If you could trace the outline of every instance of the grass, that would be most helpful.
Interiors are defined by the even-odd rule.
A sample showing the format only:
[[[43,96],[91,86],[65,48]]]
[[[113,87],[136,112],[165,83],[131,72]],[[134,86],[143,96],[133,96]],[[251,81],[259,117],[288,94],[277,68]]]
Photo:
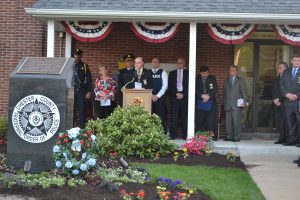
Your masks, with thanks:
[[[151,178],[156,179],[162,176],[167,177],[173,179],[180,179],[186,183],[191,184],[195,187],[200,189],[214,200],[263,200],[265,199],[260,191],[247,172],[239,169],[230,169],[213,167],[201,166],[193,166],[171,165],[162,164],[144,163],[137,163],[134,165],[146,168],[150,172]]]

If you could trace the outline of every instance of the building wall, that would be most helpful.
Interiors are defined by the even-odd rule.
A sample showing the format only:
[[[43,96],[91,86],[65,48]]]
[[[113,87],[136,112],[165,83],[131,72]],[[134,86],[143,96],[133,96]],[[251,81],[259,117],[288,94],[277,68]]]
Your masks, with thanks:
[[[24,8],[32,6],[38,0],[21,0],[23,1],[15,0],[2,0],[0,3],[0,71],[0,94],[0,116],[7,116],[8,110],[8,103],[9,75],[14,69],[21,58],[27,56],[42,57],[43,41],[43,31],[44,27],[42,23],[30,16],[26,14]]]

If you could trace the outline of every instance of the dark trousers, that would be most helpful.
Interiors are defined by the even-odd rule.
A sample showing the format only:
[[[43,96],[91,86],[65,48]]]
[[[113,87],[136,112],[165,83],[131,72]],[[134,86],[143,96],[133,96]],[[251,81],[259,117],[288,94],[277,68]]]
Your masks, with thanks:
[[[187,120],[188,100],[186,99],[181,100],[173,99],[172,102],[172,113],[171,120],[170,137],[173,139],[175,139],[177,134],[178,120],[179,113],[181,114],[182,120],[182,138],[185,139],[186,139],[187,135]]]
[[[154,113],[160,117],[162,124],[163,129],[165,134],[167,134],[167,130],[166,117],[166,112],[165,112],[166,110],[165,97],[163,96],[156,101],[157,102],[152,102],[152,113]]]
[[[79,112],[80,123],[80,127],[82,130],[85,126],[86,118],[86,105],[85,107],[86,101],[85,97],[86,93],[86,90],[81,88],[75,88],[75,95],[74,102],[75,108],[74,113],[75,111],[75,117],[78,110]],[[75,121],[75,118],[74,119]],[[75,123],[74,124],[75,126]]]
[[[288,133],[287,142],[290,143],[297,143],[299,139],[299,135],[300,115],[298,108],[298,101],[293,103],[287,102],[289,103],[285,105],[286,118],[288,127]]]
[[[213,105],[211,111],[196,110],[195,123],[195,130],[197,131],[202,130],[200,131],[206,130],[211,131],[215,133],[215,128],[216,116],[216,112],[215,105]]]
[[[283,142],[287,141],[288,129],[287,123],[286,120],[286,116],[285,109],[283,105],[282,105],[279,107],[275,106],[275,110],[276,128],[277,131],[280,135],[278,140],[282,142]]]
[[[109,116],[110,116],[113,111],[113,104],[110,106],[102,106],[100,105],[100,101],[97,101],[96,99],[95,103],[98,117],[101,119],[103,119]]]

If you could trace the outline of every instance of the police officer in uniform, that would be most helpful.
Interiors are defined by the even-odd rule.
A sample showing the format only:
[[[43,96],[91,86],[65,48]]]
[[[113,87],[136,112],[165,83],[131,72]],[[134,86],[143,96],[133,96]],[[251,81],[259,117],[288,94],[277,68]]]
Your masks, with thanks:
[[[158,58],[153,58],[151,63],[152,65],[152,113],[156,114],[160,117],[165,134],[167,134],[166,113],[165,94],[168,87],[168,77],[167,72],[159,68],[160,66],[160,62]]]
[[[91,98],[92,86],[92,82],[91,73],[89,68],[87,64],[81,60],[83,52],[79,49],[76,49],[75,52],[74,56],[75,60],[74,79],[74,86],[75,90],[74,95],[74,100],[75,110],[74,112],[76,116],[76,114],[79,108],[80,128],[84,129],[83,128],[85,127],[86,117],[86,99],[90,99]],[[74,118],[74,126],[75,124],[75,117]]]
[[[122,107],[123,99],[123,92],[122,94],[121,90],[123,87],[127,82],[127,75],[128,71],[134,68],[134,62],[135,56],[132,54],[127,54],[123,56],[123,60],[124,60],[126,64],[126,68],[119,70],[118,79],[118,85],[120,97],[120,104]]]

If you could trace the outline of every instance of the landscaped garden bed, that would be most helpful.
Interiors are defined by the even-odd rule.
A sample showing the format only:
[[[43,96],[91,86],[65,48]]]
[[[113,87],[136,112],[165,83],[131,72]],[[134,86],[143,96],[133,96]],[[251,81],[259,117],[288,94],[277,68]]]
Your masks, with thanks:
[[[53,147],[53,156],[56,169],[38,174],[32,174],[21,171],[16,171],[5,164],[5,146],[0,144],[0,153],[2,153],[0,161],[0,193],[28,196],[40,199],[66,199],[135,200],[155,200],[174,199],[178,200],[237,199],[263,199],[261,194],[249,176],[244,165],[234,152],[226,156],[212,153],[211,148],[213,144],[212,133],[202,132],[196,135],[180,148],[168,140],[164,134],[158,117],[150,114],[137,107],[131,107],[123,109],[119,108],[109,117],[105,120],[97,120],[89,121],[85,130],[74,128],[58,134],[56,143]],[[229,191],[237,187],[236,191]]]

